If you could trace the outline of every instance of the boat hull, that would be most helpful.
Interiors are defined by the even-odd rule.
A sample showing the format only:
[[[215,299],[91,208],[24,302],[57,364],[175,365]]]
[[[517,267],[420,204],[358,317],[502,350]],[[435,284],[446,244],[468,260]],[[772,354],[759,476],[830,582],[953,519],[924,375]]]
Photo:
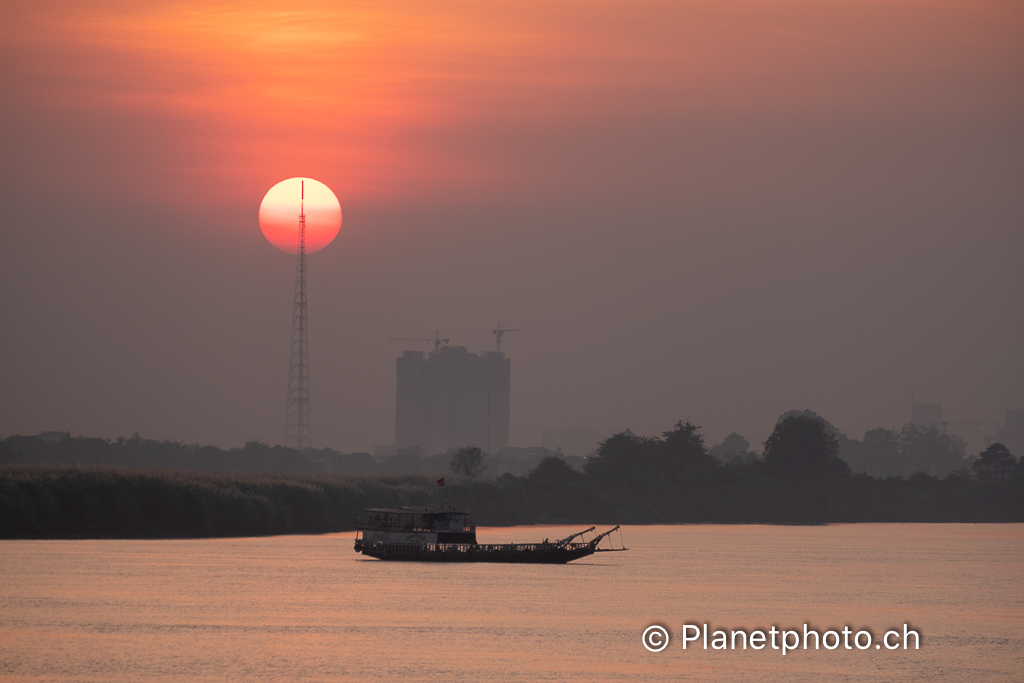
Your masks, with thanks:
[[[367,556],[390,561],[451,562],[520,563],[563,564],[594,554],[596,548],[589,543],[573,543],[562,546],[551,544],[410,544],[386,543],[361,540],[356,542],[355,550]]]

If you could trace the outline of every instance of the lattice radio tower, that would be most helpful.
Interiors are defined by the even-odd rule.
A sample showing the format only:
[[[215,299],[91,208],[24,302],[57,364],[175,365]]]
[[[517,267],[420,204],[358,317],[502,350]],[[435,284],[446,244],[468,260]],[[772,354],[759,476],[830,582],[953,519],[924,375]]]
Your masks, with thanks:
[[[300,450],[311,447],[309,401],[308,335],[307,324],[307,299],[305,241],[304,184],[302,180],[301,191],[296,278],[294,299],[287,402],[285,444]]]

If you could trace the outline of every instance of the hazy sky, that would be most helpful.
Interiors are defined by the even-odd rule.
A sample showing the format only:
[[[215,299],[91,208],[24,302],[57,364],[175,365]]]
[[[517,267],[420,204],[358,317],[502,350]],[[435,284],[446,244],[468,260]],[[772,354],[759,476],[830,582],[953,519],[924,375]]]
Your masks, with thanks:
[[[265,241],[256,219],[261,199],[272,185],[291,176],[311,176],[333,188],[345,220],[336,241],[308,259],[313,443],[350,452],[393,441],[396,356],[410,346],[387,338],[440,334],[475,351],[493,347],[495,324],[521,328],[502,341],[512,361],[512,445],[539,445],[542,427],[584,426],[656,434],[683,418],[703,426],[712,443],[734,430],[761,443],[783,410],[811,408],[858,439],[868,427],[897,427],[909,418],[909,398],[943,404],[947,421],[999,422],[1006,408],[1024,408],[1024,3],[975,0],[551,1],[306,2],[41,2],[5,4],[0,13],[0,435],[59,430],[104,438],[130,434],[235,447],[250,439],[283,442],[294,260]]]

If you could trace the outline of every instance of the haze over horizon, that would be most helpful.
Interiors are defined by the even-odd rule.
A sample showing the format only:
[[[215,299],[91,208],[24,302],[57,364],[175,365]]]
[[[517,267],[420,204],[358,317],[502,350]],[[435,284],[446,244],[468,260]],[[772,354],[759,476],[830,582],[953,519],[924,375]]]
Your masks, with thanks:
[[[83,4],[59,0],[0,10],[0,124],[2,228],[0,232],[0,436],[55,430],[109,438],[131,434],[229,447],[253,440],[283,443],[294,259],[266,242],[256,219],[260,201],[273,184],[295,175],[316,178],[335,191],[345,215],[339,236],[308,260],[312,443],[349,452],[394,440],[395,359],[408,345],[387,338],[441,335],[474,351],[493,349],[495,324],[519,328],[501,343],[512,362],[511,444],[536,446],[545,427],[589,427],[658,435],[682,418],[703,426],[709,445],[736,430],[758,447],[786,409],[813,409],[852,437],[909,421],[909,399],[942,404],[947,421],[994,422],[1024,403],[1024,11],[1018,3],[925,0],[885,3],[851,1],[579,3],[462,3],[311,4],[299,11],[264,2]],[[985,433],[971,432],[973,453]]]

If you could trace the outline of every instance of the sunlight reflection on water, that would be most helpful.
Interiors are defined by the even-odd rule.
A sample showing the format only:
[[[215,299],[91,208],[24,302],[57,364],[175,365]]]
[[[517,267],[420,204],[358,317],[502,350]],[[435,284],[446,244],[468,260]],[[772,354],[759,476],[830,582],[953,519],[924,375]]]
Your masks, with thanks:
[[[58,681],[157,680],[605,680],[710,678],[728,680],[945,678],[1007,680],[1024,671],[1024,525],[951,525],[896,524],[807,527],[749,526],[648,526],[623,529],[628,552],[593,556],[568,565],[382,563],[353,553],[350,533],[320,536],[160,541],[2,541],[0,547],[0,681],[38,677]],[[922,634],[921,650],[795,650],[782,657],[777,650],[717,651],[681,647],[678,638],[686,622],[727,629],[810,628],[870,628],[877,634],[908,623]],[[526,527],[479,530],[480,542],[533,541],[568,535],[581,527]],[[640,634],[650,623],[664,624],[676,638],[663,653],[650,653],[641,645]]]

